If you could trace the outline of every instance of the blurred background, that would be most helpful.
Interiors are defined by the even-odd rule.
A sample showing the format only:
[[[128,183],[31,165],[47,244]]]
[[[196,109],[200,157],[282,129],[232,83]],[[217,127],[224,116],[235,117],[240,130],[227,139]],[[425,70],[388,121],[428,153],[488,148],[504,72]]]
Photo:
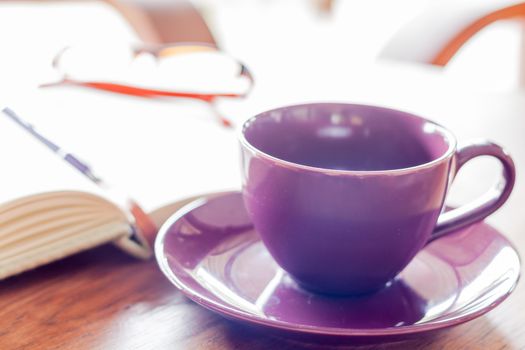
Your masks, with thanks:
[[[501,122],[517,113],[525,101],[522,97],[522,21],[515,20],[524,10],[518,1],[491,1],[379,0],[363,1],[341,0],[191,0],[56,1],[0,1],[0,102],[13,108],[58,142],[92,163],[104,177],[126,189],[149,210],[174,199],[200,193],[239,187],[238,153],[234,129],[245,119],[260,111],[285,104],[324,100],[356,102],[384,105],[415,112],[442,123],[458,133],[460,139],[483,136],[495,139],[512,149],[521,146],[505,143],[505,135],[515,127]],[[64,78],[74,78],[77,83],[102,81],[163,91],[208,92],[235,91],[248,94],[245,98],[216,98],[212,107],[198,99],[157,96],[146,98],[105,91],[76,84],[64,84]],[[161,65],[159,57],[149,54],[133,56],[132,47],[164,47],[179,42],[198,42],[218,48],[220,54],[201,60],[194,51]],[[249,82],[237,80],[241,61],[255,80],[254,88],[250,90]],[[488,187],[484,182],[469,188],[468,197]],[[448,50],[454,54],[443,63],[434,60]],[[233,127],[224,126],[220,118],[226,119]],[[482,117],[485,123],[476,123]]]

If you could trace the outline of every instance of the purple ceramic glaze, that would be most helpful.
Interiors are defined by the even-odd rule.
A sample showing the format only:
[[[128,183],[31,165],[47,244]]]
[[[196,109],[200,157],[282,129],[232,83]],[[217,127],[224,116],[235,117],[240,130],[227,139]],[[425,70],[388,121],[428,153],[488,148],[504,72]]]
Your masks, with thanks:
[[[260,114],[245,123],[241,135],[244,201],[248,212],[263,241],[278,264],[306,289],[333,294],[360,294],[380,289],[397,275],[431,239],[482,219],[502,205],[512,190],[514,179],[514,166],[512,160],[499,146],[485,142],[473,144],[457,150],[455,136],[439,125],[408,113],[372,106],[324,103],[285,107]],[[478,201],[440,216],[449,184],[458,169],[468,160],[479,155],[495,156],[504,166],[503,184]]]
[[[475,224],[446,236],[425,246],[399,276],[377,293],[356,297],[332,297],[309,292],[301,288],[273,260],[254,229],[243,203],[241,193],[235,192],[208,199],[204,198],[190,204],[172,216],[159,232],[155,249],[157,260],[164,274],[184,293],[194,301],[225,316],[276,330],[284,330],[298,334],[303,338],[307,335],[325,341],[329,338],[338,341],[342,339],[374,341],[384,340],[449,327],[478,317],[502,302],[513,290],[519,278],[520,264],[517,252],[507,240],[494,229],[483,223]]]

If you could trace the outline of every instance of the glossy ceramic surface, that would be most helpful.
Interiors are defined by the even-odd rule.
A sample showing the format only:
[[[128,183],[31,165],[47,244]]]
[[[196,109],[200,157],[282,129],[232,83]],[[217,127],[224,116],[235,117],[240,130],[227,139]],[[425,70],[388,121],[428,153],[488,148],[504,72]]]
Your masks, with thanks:
[[[499,146],[486,142],[471,143],[456,150],[456,138],[443,127],[425,119],[405,112],[373,106],[332,103],[318,103],[284,107],[264,112],[247,121],[242,130],[241,139],[244,201],[248,212],[262,240],[277,263],[302,285],[310,290],[338,295],[361,294],[380,289],[401,272],[420,250],[432,239],[485,217],[501,206],[509,196],[514,183],[514,166],[512,160]],[[476,203],[441,214],[448,188],[457,170],[470,159],[482,155],[494,156],[505,166],[501,184]]]
[[[199,304],[228,317],[276,329],[321,336],[370,338],[405,335],[448,327],[476,318],[498,305],[512,292],[519,278],[520,268],[519,256],[507,239],[486,223],[478,223],[427,245],[398,277],[385,288],[373,294],[359,297],[332,297],[311,293],[302,289],[274,261],[261,241],[245,210],[240,192],[232,192],[209,199],[203,198],[190,204],[178,212],[162,227],[156,242],[156,256],[160,267],[169,280],[190,298]]]

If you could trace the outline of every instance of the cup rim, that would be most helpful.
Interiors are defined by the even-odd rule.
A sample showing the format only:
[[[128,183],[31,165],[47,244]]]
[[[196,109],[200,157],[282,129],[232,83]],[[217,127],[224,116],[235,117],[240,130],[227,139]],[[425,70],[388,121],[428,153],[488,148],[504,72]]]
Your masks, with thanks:
[[[449,158],[454,154],[457,146],[457,140],[453,133],[438,123],[408,112],[396,109],[376,105],[336,102],[313,102],[311,103],[306,103],[283,106],[267,110],[259,113],[251,117],[244,122],[238,132],[238,139],[241,145],[255,155],[277,164],[286,168],[302,170],[330,175],[343,175],[366,176],[389,175],[399,175],[431,168]],[[448,149],[440,156],[428,162],[409,167],[383,170],[348,170],[334,169],[318,167],[296,163],[273,156],[259,149],[251,144],[245,137],[245,132],[250,125],[257,119],[269,113],[285,109],[313,106],[315,105],[348,106],[363,108],[372,108],[392,112],[402,113],[410,118],[421,120],[431,124],[436,127],[446,140],[448,140]]]

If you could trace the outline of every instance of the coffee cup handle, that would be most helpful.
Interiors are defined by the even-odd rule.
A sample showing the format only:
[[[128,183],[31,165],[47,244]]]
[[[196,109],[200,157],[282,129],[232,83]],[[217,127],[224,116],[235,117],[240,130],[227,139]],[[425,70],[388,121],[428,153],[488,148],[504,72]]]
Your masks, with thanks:
[[[500,161],[503,166],[503,171],[500,180],[482,196],[467,204],[443,213],[439,216],[436,227],[428,243],[445,235],[451,232],[481,220],[494,212],[504,204],[508,198],[513,188],[515,181],[515,166],[511,157],[503,148],[496,144],[486,141],[476,141],[459,148],[456,152],[455,156],[456,162],[456,169],[454,175],[458,172],[460,168],[470,160],[480,156],[489,156],[494,157]]]

